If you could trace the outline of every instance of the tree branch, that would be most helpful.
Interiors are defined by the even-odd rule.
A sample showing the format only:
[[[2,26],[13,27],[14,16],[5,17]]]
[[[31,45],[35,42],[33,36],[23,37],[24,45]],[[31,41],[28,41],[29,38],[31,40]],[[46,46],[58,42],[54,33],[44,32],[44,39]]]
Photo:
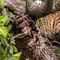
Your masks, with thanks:
[[[48,14],[52,12],[60,10],[60,1],[58,0],[58,1],[55,5],[55,0],[46,0],[45,2],[44,0],[42,4],[38,4],[35,2],[29,3],[31,4],[27,3],[28,6],[29,5],[28,7],[27,5],[28,12],[29,14],[35,18],[39,18],[40,17]],[[6,0],[4,0],[4,6],[9,8],[10,9],[14,11],[14,13],[20,15],[20,16],[25,14],[26,13],[26,2],[24,2],[17,0],[18,1],[14,0],[9,0],[10,2],[10,3]],[[19,3],[18,4],[18,2],[19,2]]]
[[[34,17],[38,17],[49,14],[49,13],[53,12],[54,8],[55,10],[54,4],[54,0],[46,0],[46,2],[43,2],[41,5],[34,3],[31,4],[28,9],[30,15]]]

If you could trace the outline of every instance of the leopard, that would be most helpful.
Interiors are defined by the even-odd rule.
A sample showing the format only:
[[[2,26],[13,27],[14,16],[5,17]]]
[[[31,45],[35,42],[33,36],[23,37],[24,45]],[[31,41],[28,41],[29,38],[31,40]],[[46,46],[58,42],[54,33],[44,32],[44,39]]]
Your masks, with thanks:
[[[40,21],[39,28],[40,26],[40,31],[41,35],[46,37],[46,36],[51,39],[53,39],[57,36],[54,35],[59,34],[60,36],[60,11],[56,11],[58,12],[52,13],[44,17],[43,18],[43,25],[40,19]]]

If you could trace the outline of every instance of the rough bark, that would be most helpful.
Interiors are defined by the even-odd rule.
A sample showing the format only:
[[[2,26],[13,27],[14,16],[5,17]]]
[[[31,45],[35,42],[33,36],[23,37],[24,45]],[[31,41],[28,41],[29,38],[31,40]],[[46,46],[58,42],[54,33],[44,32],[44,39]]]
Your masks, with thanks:
[[[17,0],[3,0],[4,2],[4,7],[6,7],[10,9],[11,10],[13,10],[13,13],[19,15],[19,16],[23,16],[26,12],[26,3],[19,0],[15,1]]]
[[[28,13],[32,16],[37,18],[41,16],[43,16],[55,11],[60,10],[60,1],[58,0],[58,1],[55,5],[55,0],[48,0],[44,1],[41,5],[34,3],[36,2],[29,3],[31,4],[27,3],[29,6],[27,6],[28,10]],[[23,15],[26,13],[26,2],[22,2],[19,0],[15,1],[17,0],[12,1],[14,0],[4,0],[4,6],[10,8],[8,9],[14,10],[15,15],[16,14]]]
[[[16,45],[19,49],[20,52],[20,50],[24,53],[22,53],[25,57],[30,59],[31,60],[57,60],[54,55],[56,54],[52,53],[52,50],[51,52],[45,44],[43,40],[41,35],[40,34],[40,30],[38,24],[36,23],[37,22],[31,19],[28,18],[30,17],[26,17],[29,15],[25,15],[26,11],[26,7],[25,3],[18,0],[17,1],[15,0],[4,0],[4,6],[12,10],[13,11],[11,15],[10,16],[10,21],[12,22],[13,26],[12,31],[15,31],[13,33],[16,35],[11,38],[17,38],[16,41]],[[30,5],[30,9],[31,7],[33,14],[34,12],[34,16],[36,16],[35,12],[36,13],[37,13],[38,16],[37,17],[44,15],[46,13],[42,13],[46,11],[46,8],[48,11],[47,6],[44,5],[47,3],[44,3],[41,7],[40,5],[38,6],[39,5],[32,3],[34,4]],[[50,10],[49,8],[49,12],[52,12],[50,11],[52,8],[52,6]],[[29,12],[33,15],[30,11],[29,9]],[[38,10],[38,13],[36,12]],[[34,10],[36,9],[36,11]],[[40,9],[42,10],[39,10]]]
[[[55,1],[56,0],[46,0],[46,1],[41,4],[41,5],[34,3],[31,4],[28,8],[28,10],[29,14],[35,18],[36,17],[37,18],[48,14],[56,11],[60,10],[59,6],[60,8],[60,5],[59,0],[56,4]]]
[[[26,20],[22,22],[20,22],[22,23],[18,25],[19,27],[20,29],[21,27],[21,32],[23,33],[20,33],[12,37],[13,38],[17,38],[18,36],[18,40],[16,40],[16,46],[22,51],[22,55],[26,56],[25,57],[30,59],[31,60],[57,60],[54,53],[51,53],[53,52],[49,50],[47,46],[46,46],[42,37],[40,34],[40,30],[38,25],[37,22],[35,26],[35,23],[31,20]],[[16,29],[16,31],[17,31],[17,30]],[[19,29],[19,31],[20,31],[20,30]]]

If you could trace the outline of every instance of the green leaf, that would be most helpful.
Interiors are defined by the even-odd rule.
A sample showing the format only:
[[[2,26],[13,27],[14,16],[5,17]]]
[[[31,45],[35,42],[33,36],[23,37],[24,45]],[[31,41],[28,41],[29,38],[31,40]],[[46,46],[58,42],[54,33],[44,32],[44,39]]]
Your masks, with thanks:
[[[1,12],[0,15],[1,17]]]
[[[5,54],[7,57],[7,46],[5,49]]]
[[[9,44],[6,48],[6,53],[7,51],[6,55],[8,55],[10,52],[10,48]]]
[[[6,41],[1,40],[1,42],[3,45],[4,47],[6,45],[5,42]]]
[[[7,35],[7,31],[4,26],[0,26],[0,31],[5,38]]]
[[[12,26],[13,25],[9,25],[7,28],[8,32],[11,30]]]
[[[7,55],[11,56],[10,55],[12,56],[13,54],[13,49],[12,45],[9,45],[6,47]]]
[[[56,52],[60,52],[60,48],[58,48],[54,51]]]
[[[8,56],[9,52],[9,48],[10,50],[9,46],[9,44],[5,49],[5,55]]]
[[[3,47],[0,45],[0,48],[3,54],[5,52]]]
[[[42,25],[44,22],[42,16],[40,19],[42,21]]]
[[[44,36],[43,38],[44,42],[47,42],[47,40]]]
[[[14,46],[13,47],[14,52],[18,52],[17,48]]]
[[[8,33],[7,36],[12,37],[14,35],[12,33]]]
[[[3,0],[0,0],[0,4],[2,8],[4,7],[3,2]]]
[[[15,58],[19,59],[22,53],[23,52],[18,52],[20,53],[16,53],[15,55],[12,56]]]
[[[15,40],[11,38],[10,40],[12,44],[15,44]]]
[[[3,60],[1,59],[3,54],[1,51],[0,51],[0,60]]]
[[[0,26],[3,26],[3,23],[0,23]]]
[[[2,10],[6,13],[4,14],[7,15],[7,20],[6,19],[5,25],[8,25],[9,21],[9,16],[6,14],[8,14],[8,9],[5,8]]]
[[[19,60],[16,58],[10,57],[12,58],[8,59],[9,60]]]
[[[6,19],[5,25],[8,25],[9,21],[9,16],[7,16],[7,21]]]
[[[7,19],[7,15],[2,15],[4,16],[0,16],[0,24],[1,22],[4,26],[4,22],[5,23]]]
[[[8,43],[6,38],[4,38],[5,45],[8,46]]]
[[[4,40],[2,36],[0,36],[1,43],[5,46],[6,45]]]
[[[5,45],[8,46],[8,44],[7,39],[1,36],[0,35],[1,42],[5,47]]]
[[[37,18],[37,22],[39,25],[39,20]]]
[[[33,0],[28,0],[29,2],[33,2]]]
[[[6,16],[7,12],[6,8],[5,7],[3,10]]]
[[[13,47],[14,46],[10,45],[10,52],[13,56]]]

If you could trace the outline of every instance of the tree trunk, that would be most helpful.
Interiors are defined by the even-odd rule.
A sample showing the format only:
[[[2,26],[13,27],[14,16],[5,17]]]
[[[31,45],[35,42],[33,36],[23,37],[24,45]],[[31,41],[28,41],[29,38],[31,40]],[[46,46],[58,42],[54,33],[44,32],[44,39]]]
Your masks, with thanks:
[[[46,14],[50,13],[51,12],[53,11],[53,1],[55,0],[46,0],[46,2],[45,2],[41,5],[35,4],[34,2],[30,4],[27,4],[31,6],[28,6],[28,11],[29,14],[26,15],[25,16],[26,12],[26,6],[25,2],[22,2],[18,0],[4,0],[4,6],[8,8],[11,13],[12,11],[11,15],[9,15],[11,23],[12,21],[13,26],[12,30],[15,35],[11,38],[17,39],[16,40],[16,46],[18,47],[19,51],[22,51],[22,55],[26,56],[25,57],[30,59],[31,60],[57,60],[54,55],[56,54],[52,53],[52,50],[51,52],[45,44],[43,40],[41,35],[40,34],[40,30],[38,24],[37,25],[36,20],[33,19],[33,21],[31,17],[29,17],[29,15],[30,14],[32,16],[37,18],[41,16],[45,15],[45,12],[48,12]],[[48,5],[50,6],[49,10],[48,8],[47,4]]]

